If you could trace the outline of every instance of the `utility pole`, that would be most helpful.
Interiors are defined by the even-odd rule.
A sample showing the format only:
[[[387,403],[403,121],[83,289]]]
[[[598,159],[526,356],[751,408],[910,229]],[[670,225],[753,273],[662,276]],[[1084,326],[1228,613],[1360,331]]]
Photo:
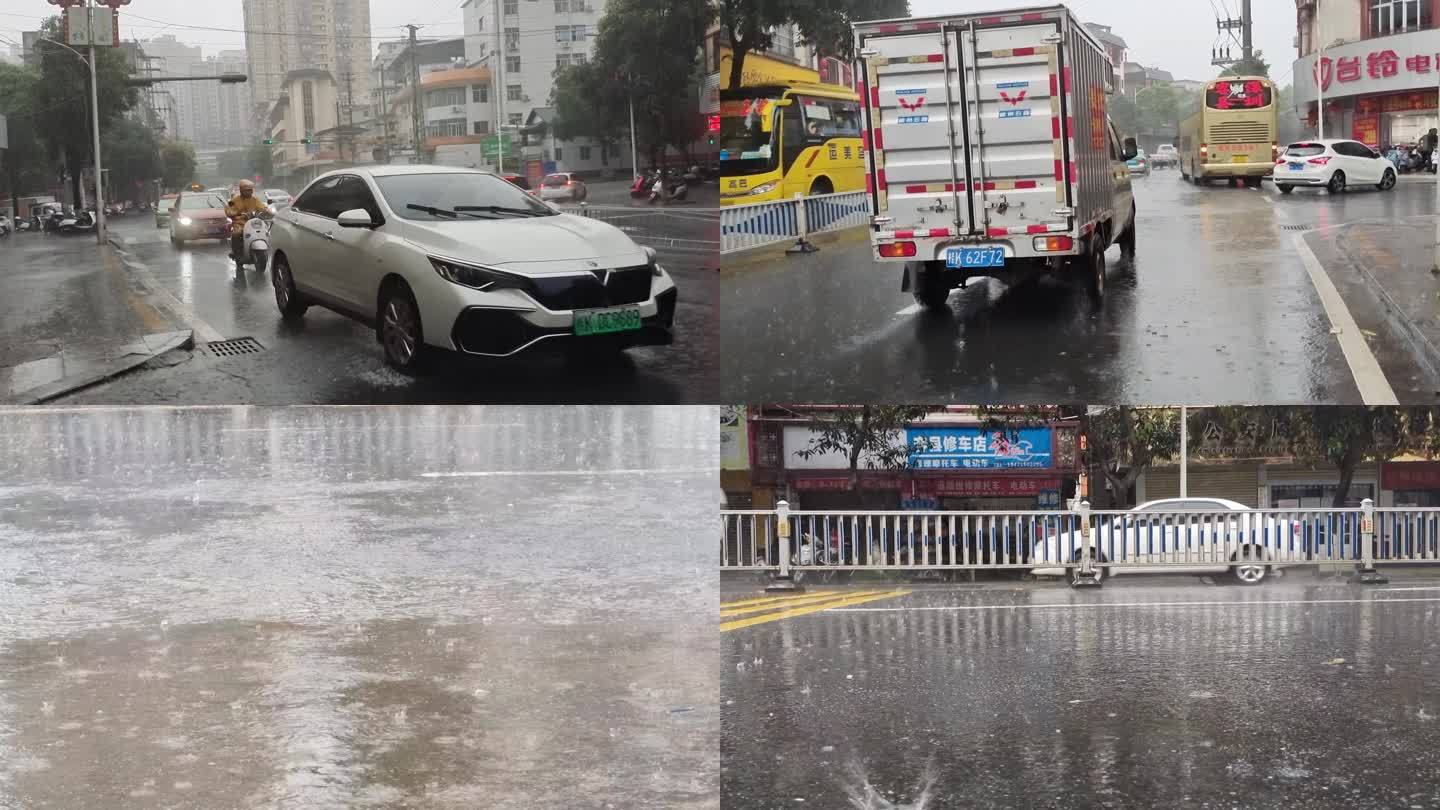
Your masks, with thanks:
[[[94,156],[93,165],[95,176],[96,231],[98,244],[102,245],[106,244],[106,223],[102,184],[101,147],[100,140],[96,65],[97,55],[93,40],[93,6],[87,5],[87,36],[92,42],[89,49],[90,92]]]
[[[347,130],[345,136],[345,141],[349,147],[351,164],[355,162],[355,152],[353,136],[354,130],[352,80],[352,73],[348,69],[345,74]]]
[[[1223,37],[1228,32],[1239,31],[1242,55],[1238,60],[1232,57],[1229,45],[1216,44],[1212,49],[1212,65],[1229,68],[1240,62],[1249,63],[1253,56],[1253,21],[1251,11],[1251,0],[1242,0],[1240,18],[1217,19],[1217,34]],[[1228,38],[1233,41],[1235,34],[1229,33]]]
[[[497,40],[496,59],[496,79],[492,87],[496,100],[496,117],[497,161],[499,174],[504,174],[504,154],[506,145],[504,127],[507,122],[505,115],[505,96],[504,65],[506,56],[504,36],[503,17],[501,13],[501,0],[495,0],[495,27]]]
[[[420,26],[413,24],[407,24],[404,28],[408,29],[411,58],[412,100],[412,127],[415,155],[414,161],[419,163],[422,152],[421,131],[421,106],[422,102],[418,64],[418,50],[416,33]]]

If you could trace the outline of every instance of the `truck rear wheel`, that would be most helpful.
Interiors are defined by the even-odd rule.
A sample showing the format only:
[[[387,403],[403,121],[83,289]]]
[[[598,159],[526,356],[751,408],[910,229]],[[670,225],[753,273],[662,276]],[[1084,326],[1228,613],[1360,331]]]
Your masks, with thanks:
[[[1129,262],[1133,262],[1136,250],[1136,210],[1132,204],[1132,208],[1129,225],[1116,242],[1120,246],[1122,258]]]
[[[936,310],[947,307],[951,285],[943,272],[932,267],[922,266],[915,271],[913,293],[916,302],[926,309]]]

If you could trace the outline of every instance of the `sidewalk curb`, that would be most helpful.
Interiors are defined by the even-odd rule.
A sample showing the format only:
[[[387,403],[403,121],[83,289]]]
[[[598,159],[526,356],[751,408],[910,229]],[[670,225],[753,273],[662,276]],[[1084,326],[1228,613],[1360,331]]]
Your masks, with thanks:
[[[32,388],[0,401],[0,405],[8,406],[41,404],[75,391],[95,385],[126,373],[149,361],[175,350],[192,348],[194,344],[194,336],[191,329],[143,336],[140,340],[128,345],[137,348],[144,345],[145,350],[133,350],[93,370],[64,377]]]
[[[1336,246],[1347,262],[1361,274],[1374,295],[1386,309],[1390,321],[1398,326],[1403,336],[1411,345],[1420,364],[1433,379],[1440,379],[1440,349],[1406,313],[1391,294],[1369,269],[1353,255],[1347,241],[1336,239]]]

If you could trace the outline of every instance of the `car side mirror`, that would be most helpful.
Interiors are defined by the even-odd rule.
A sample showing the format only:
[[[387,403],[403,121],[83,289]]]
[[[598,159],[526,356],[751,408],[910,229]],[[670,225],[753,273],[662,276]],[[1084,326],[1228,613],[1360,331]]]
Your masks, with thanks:
[[[1124,159],[1127,161],[1136,157],[1138,153],[1138,143],[1134,137],[1128,137],[1124,139]]]
[[[363,209],[353,209],[342,212],[336,220],[341,227],[350,228],[366,228],[373,227],[374,224],[368,212]]]

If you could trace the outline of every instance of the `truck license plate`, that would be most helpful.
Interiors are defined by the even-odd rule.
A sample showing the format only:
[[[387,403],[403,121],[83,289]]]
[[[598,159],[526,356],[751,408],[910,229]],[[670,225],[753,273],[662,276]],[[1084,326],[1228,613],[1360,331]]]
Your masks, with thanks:
[[[1005,255],[1003,248],[997,247],[987,247],[983,248],[951,248],[946,251],[946,263],[948,268],[977,268],[1004,267]]]

